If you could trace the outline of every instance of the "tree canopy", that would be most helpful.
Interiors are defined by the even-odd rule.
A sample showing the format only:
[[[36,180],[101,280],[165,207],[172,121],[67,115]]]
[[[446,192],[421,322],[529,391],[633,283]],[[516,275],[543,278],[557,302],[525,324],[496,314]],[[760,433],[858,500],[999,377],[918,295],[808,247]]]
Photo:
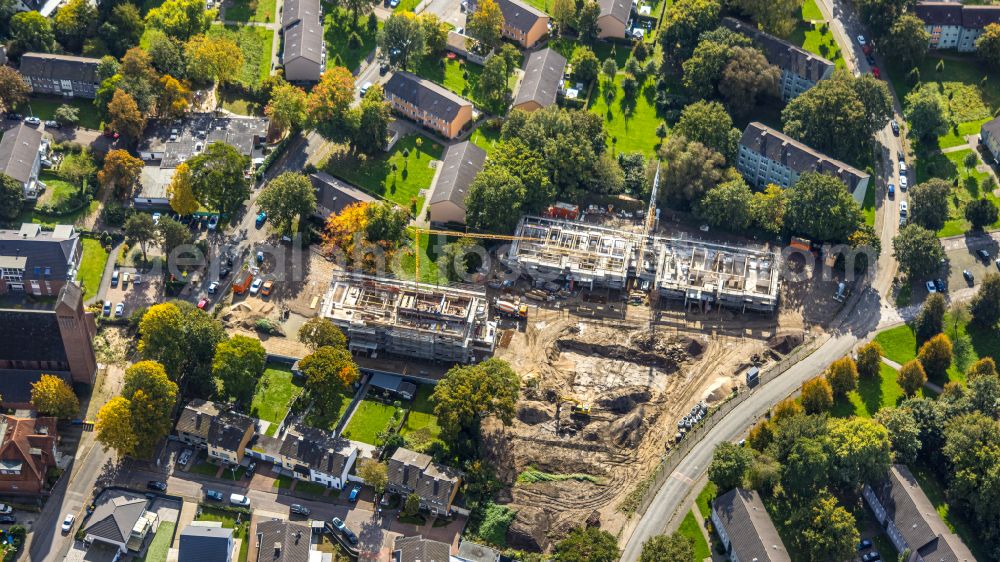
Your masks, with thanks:
[[[436,386],[433,393],[434,411],[444,434],[453,437],[464,431],[477,435],[482,419],[488,416],[497,416],[506,426],[512,423],[520,388],[520,378],[506,362],[495,358],[491,358],[477,365],[463,365],[452,367]]]

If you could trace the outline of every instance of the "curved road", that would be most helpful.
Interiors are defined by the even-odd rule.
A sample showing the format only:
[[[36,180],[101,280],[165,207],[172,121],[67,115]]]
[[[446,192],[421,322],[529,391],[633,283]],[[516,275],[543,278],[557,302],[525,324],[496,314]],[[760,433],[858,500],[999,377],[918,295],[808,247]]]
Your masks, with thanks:
[[[886,198],[884,183],[899,184],[897,155],[905,153],[902,138],[893,134],[888,126],[875,136],[882,150],[883,163],[877,175],[885,180],[873,176],[869,189],[876,190],[877,209],[876,228],[882,244],[882,255],[878,262],[874,280],[858,282],[861,293],[853,298],[833,323],[832,336],[810,355],[773,380],[755,389],[742,405],[724,416],[680,462],[674,472],[664,481],[647,510],[639,520],[627,542],[621,559],[626,562],[638,561],[643,542],[664,532],[674,519],[682,515],[682,507],[686,507],[695,485],[706,471],[716,446],[724,441],[735,441],[744,436],[748,428],[778,402],[795,393],[804,382],[820,373],[833,361],[849,353],[856,344],[875,334],[878,326],[898,321],[898,314],[888,313],[895,308],[884,295],[888,297],[898,266],[892,256],[892,239],[899,230],[898,205],[907,195],[897,188],[895,200]],[[848,10],[841,0],[820,0],[818,4],[843,52],[848,69],[856,75],[871,72],[860,46],[852,38],[865,33],[856,16]],[[903,124],[899,102],[890,86],[894,104],[894,119]]]

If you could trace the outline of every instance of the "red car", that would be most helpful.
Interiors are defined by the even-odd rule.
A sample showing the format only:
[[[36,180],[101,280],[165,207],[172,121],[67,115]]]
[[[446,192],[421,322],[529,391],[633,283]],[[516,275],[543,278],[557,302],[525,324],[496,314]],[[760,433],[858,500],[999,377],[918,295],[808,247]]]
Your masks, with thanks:
[[[880,69],[877,67],[872,67],[872,73],[875,78],[880,78]]]
[[[203,298],[198,302],[197,306],[199,309],[204,310],[207,306],[209,301],[205,298]]]

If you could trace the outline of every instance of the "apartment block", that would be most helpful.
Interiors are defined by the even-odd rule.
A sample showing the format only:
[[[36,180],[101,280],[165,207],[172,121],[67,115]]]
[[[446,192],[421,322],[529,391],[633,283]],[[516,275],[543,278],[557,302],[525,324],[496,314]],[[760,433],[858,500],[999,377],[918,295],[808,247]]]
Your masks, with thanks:
[[[448,139],[456,138],[473,119],[473,104],[469,101],[433,82],[419,77],[409,72],[398,71],[393,74],[384,85],[386,99],[397,113]]]
[[[504,23],[502,29],[502,36],[516,42],[523,48],[529,49],[533,47],[548,33],[549,15],[542,11],[524,2],[517,0],[496,0],[503,17]],[[477,3],[472,1],[469,7],[469,13],[475,12],[477,8]]]
[[[496,345],[497,323],[490,320],[489,305],[484,293],[366,276],[353,276],[334,282],[332,290],[325,297],[321,314],[339,326],[348,338],[350,350],[375,357],[382,352],[409,358],[457,363],[475,363],[491,356]]]
[[[966,5],[956,2],[919,2],[914,9],[915,15],[925,22],[925,29],[930,35],[930,49],[954,49],[961,52],[975,52],[975,42],[988,24],[1000,23],[1000,6],[992,5]]]
[[[94,99],[100,84],[97,69],[100,59],[47,53],[32,53],[24,53],[21,59],[19,71],[28,83],[34,93]]]

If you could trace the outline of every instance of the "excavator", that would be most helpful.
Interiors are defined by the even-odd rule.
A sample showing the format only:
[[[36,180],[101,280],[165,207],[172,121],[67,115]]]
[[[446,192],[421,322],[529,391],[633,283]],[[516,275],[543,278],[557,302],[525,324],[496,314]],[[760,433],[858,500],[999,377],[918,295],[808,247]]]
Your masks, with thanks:
[[[571,417],[577,419],[577,429],[583,428],[583,418],[589,418],[591,411],[591,405],[573,397],[567,396],[560,396],[557,402],[555,418],[556,422],[556,434],[559,435],[562,431],[560,412],[561,414],[561,406],[565,403],[572,403]]]

